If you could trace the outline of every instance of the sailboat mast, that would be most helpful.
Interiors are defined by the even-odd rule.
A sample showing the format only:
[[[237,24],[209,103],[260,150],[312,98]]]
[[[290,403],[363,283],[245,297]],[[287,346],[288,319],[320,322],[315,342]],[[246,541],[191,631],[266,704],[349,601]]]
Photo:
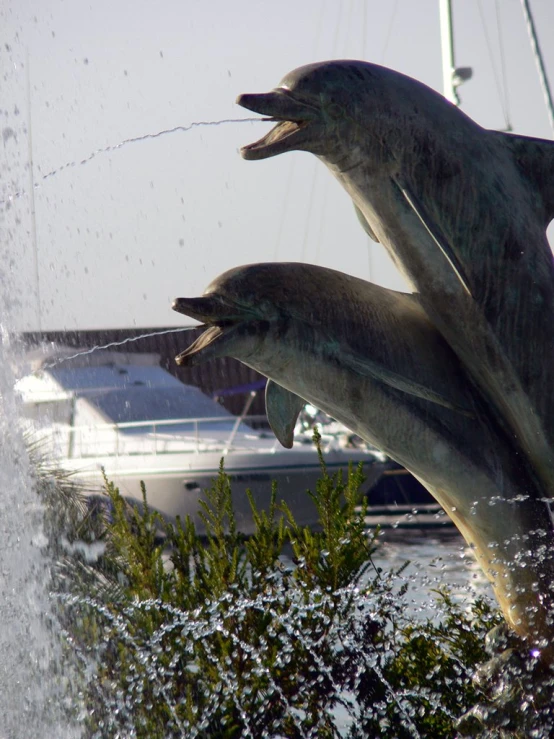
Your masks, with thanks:
[[[472,78],[472,67],[457,67],[455,63],[453,29],[451,0],[439,0],[441,40],[443,79],[443,93],[445,98],[458,107],[460,104],[460,100],[456,89],[464,82]]]
[[[554,104],[550,87],[535,27],[534,21],[529,2],[528,0],[521,0],[522,6],[533,51],[546,104],[550,125],[554,133]]]
[[[451,0],[439,0],[441,40],[443,80],[443,94],[449,101],[456,105],[461,104],[458,96],[454,82],[455,74],[454,47],[452,24],[452,17]]]

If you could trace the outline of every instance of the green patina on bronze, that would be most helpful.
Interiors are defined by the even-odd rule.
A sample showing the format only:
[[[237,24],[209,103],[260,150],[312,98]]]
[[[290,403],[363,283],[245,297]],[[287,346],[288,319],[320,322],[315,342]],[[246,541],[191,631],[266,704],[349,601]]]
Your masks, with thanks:
[[[240,95],[238,104],[276,120],[278,124],[262,139],[241,149],[245,159],[262,159],[292,150],[310,151],[322,160],[350,195],[368,235],[382,243],[420,297],[421,303],[432,322],[445,337],[481,391],[499,423],[514,437],[514,449],[525,455],[542,482],[544,493],[554,498],[554,396],[551,377],[554,359],[554,268],[545,230],[554,213],[554,142],[485,130],[431,89],[409,77],[376,65],[357,61],[334,61],[307,65],[287,74],[278,87],[269,93]]]

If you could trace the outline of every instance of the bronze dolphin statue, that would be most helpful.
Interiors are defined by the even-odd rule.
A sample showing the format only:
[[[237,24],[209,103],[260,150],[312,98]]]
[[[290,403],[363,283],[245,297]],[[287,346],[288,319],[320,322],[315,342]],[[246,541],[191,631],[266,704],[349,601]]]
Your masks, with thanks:
[[[220,356],[232,356],[267,376],[266,407],[271,426],[283,444],[290,447],[296,418],[305,401],[311,402],[409,469],[441,503],[475,553],[490,580],[508,623],[532,644],[548,648],[553,635],[551,582],[554,574],[554,532],[548,506],[541,497],[541,488],[524,462],[514,454],[509,438],[495,425],[453,351],[428,318],[417,297],[395,292],[326,268],[297,263],[253,264],[230,270],[214,280],[201,298],[176,298],[173,309],[206,324],[204,333],[176,359],[180,365],[193,365]]]
[[[332,61],[306,65],[287,74],[276,89],[268,93],[240,95],[237,103],[278,123],[264,138],[241,149],[244,159],[261,159],[292,150],[310,151],[324,162],[350,195],[368,235],[382,243],[417,292],[428,316],[450,344],[496,413],[540,476],[546,493],[554,498],[554,391],[551,377],[554,366],[554,263],[544,230],[554,215],[554,142],[485,130],[430,88],[405,75],[374,64],[355,61]]]

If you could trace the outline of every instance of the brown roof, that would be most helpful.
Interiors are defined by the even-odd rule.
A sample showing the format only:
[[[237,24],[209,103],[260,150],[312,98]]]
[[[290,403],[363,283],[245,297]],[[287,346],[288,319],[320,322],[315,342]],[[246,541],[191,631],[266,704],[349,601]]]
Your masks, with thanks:
[[[186,368],[177,366],[174,358],[200,335],[202,329],[194,329],[182,334],[174,332],[163,334],[174,329],[154,328],[131,329],[95,330],[28,332],[22,334],[23,343],[30,348],[45,342],[52,342],[62,345],[81,348],[104,347],[109,344],[126,343],[120,345],[121,350],[130,353],[156,353],[160,355],[160,365],[183,382],[200,387],[208,395],[212,396],[219,390],[250,384],[263,379],[261,375],[235,359],[229,358],[218,359],[196,367]],[[247,397],[246,393],[221,397],[220,402],[233,413],[241,413]],[[259,391],[248,413],[257,415],[265,413],[264,393]],[[146,334],[157,334],[132,341],[126,341]],[[119,347],[110,347],[110,352]]]

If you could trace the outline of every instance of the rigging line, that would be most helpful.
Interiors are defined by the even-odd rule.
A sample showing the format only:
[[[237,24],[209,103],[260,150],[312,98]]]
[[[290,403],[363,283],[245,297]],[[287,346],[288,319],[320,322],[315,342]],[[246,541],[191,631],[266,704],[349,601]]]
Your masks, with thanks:
[[[316,6],[318,9],[317,22],[315,38],[314,43],[314,48],[312,58],[316,59],[319,58],[318,50],[320,45],[321,38],[323,25],[323,20],[326,14],[327,0],[324,0],[322,7]]]
[[[507,79],[507,68],[504,48],[503,33],[501,19],[499,0],[495,0],[495,11],[499,50],[503,88],[504,92],[504,105],[507,130],[508,132],[513,130],[511,119],[509,93],[509,89]]]
[[[504,94],[496,66],[491,41],[488,31],[482,3],[482,0],[478,0],[477,4],[479,11],[483,33],[485,38],[489,59],[493,73],[494,78],[500,103],[502,109],[505,127],[507,128],[509,124],[504,99]]]
[[[521,0],[522,8],[526,22],[528,32],[532,49],[534,54],[539,76],[545,99],[549,121],[552,129],[554,132],[554,104],[547,75],[542,56],[535,28],[534,20],[528,0]]]
[[[302,245],[302,261],[305,261],[306,257],[308,236],[310,229],[310,220],[313,206],[317,171],[319,165],[316,159],[313,166],[313,171],[311,181],[308,209],[307,209],[304,233]]]
[[[294,157],[290,159],[288,174],[286,182],[281,215],[279,219],[273,253],[273,259],[277,262],[280,248],[285,218],[289,210],[290,196],[293,174],[295,168],[296,158]],[[323,7],[318,15],[317,29],[315,36],[313,58],[317,56],[316,52],[319,47],[320,43],[323,25],[323,20],[326,10],[326,4],[327,0],[324,0]]]
[[[289,160],[289,170],[285,188],[285,192],[283,202],[281,215],[277,231],[273,255],[274,260],[277,261],[280,248],[284,224],[285,218],[289,209],[290,200],[289,200],[293,178],[293,174],[297,158],[292,156]]]
[[[361,0],[362,4],[362,22],[361,26],[362,32],[362,41],[361,56],[362,60],[366,60],[367,31],[367,16],[368,18],[367,9],[367,0]]]
[[[393,27],[395,23],[398,6],[398,0],[395,0],[386,36],[385,41],[381,55],[380,63],[384,64],[389,44],[392,34]]]
[[[337,3],[338,12],[338,16],[335,25],[335,30],[333,42],[332,47],[332,52],[331,56],[336,58],[338,47],[338,41],[340,25],[341,15],[341,4]]]
[[[349,0],[347,20],[346,23],[346,28],[345,37],[343,41],[343,47],[345,51],[342,56],[346,57],[350,57],[350,53],[348,53],[349,43],[351,35],[351,26],[353,11],[354,4],[355,0]]]
[[[362,0],[362,58],[365,62],[367,53],[367,38],[369,34],[367,27],[367,21],[368,17],[367,10],[367,5],[370,0]]]
[[[63,357],[53,362],[43,365],[38,371],[55,367],[68,361],[83,356],[89,355],[97,351],[120,346],[146,338],[165,335],[173,333],[186,332],[202,327],[198,326],[184,327],[147,333],[134,337],[129,337],[121,341],[117,341],[102,345],[96,345],[89,349],[81,351],[69,356]]]
[[[325,178],[324,184],[323,197],[321,212],[322,214],[320,219],[319,226],[316,243],[315,260],[315,264],[320,264],[320,250],[323,233],[323,229],[325,217],[327,213],[327,200],[329,179]]]
[[[289,209],[292,178],[295,166],[296,158],[291,158],[286,184],[285,195],[283,202],[281,217],[279,223],[274,249],[274,259],[277,260],[281,242],[285,217]],[[318,20],[314,47],[315,46],[316,51],[319,46],[323,27],[323,20],[325,15],[327,2],[324,0],[324,4],[318,15]],[[305,259],[306,244],[309,228],[309,216],[311,209],[315,174],[315,170],[312,181],[310,198],[306,221],[302,250],[302,258]],[[336,50],[339,24],[338,21],[335,26],[335,36],[333,46]],[[339,9],[339,19],[340,17],[340,7]],[[316,57],[315,50],[313,56]]]
[[[126,139],[114,145],[110,145],[95,150],[84,159],[67,162],[41,176],[41,182],[34,182],[34,190],[40,189],[42,183],[58,174],[64,170],[87,164],[99,155],[111,153],[116,151],[128,145],[151,139],[156,139],[166,135],[181,132],[187,132],[195,128],[204,127],[213,127],[226,124],[251,122],[260,122],[260,118],[249,117],[249,118],[215,120],[205,121],[196,121],[184,126],[176,126],[170,129],[166,129],[150,134],[146,134]],[[19,198],[26,194],[25,189],[11,194],[0,201],[0,206]]]

